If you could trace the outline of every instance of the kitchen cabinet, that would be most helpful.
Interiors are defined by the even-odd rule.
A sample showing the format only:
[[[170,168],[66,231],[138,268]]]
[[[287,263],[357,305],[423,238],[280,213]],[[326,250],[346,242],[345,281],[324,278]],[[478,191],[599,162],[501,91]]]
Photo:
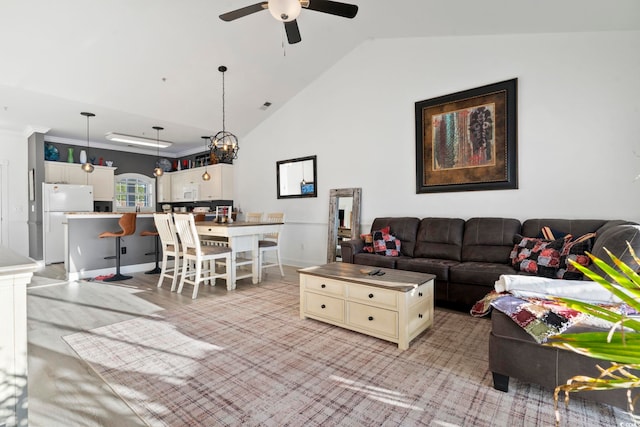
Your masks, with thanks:
[[[160,203],[166,203],[172,201],[171,196],[171,173],[165,173],[157,178],[156,176],[156,180],[157,202]]]
[[[114,186],[114,179],[115,167],[99,166],[94,166],[94,171],[91,173],[87,173],[82,170],[79,163],[70,163],[45,161],[45,183],[57,183],[87,185],[93,185],[94,201],[113,201],[115,189]]]
[[[218,164],[202,168],[196,168],[201,170],[200,177],[200,189],[199,194],[200,200],[233,200],[233,170],[231,165],[225,164]],[[205,168],[212,178],[208,181],[204,181],[201,177]]]
[[[193,170],[184,170],[171,173],[171,197],[173,202],[188,202],[197,200],[197,194],[194,194],[198,185]]]
[[[208,166],[189,169],[165,174],[170,176],[170,202],[177,202],[209,201],[214,200],[233,200],[233,172],[232,165],[224,164],[217,164]],[[202,179],[205,170],[211,175],[211,179],[207,182]],[[160,188],[157,193],[160,194]]]

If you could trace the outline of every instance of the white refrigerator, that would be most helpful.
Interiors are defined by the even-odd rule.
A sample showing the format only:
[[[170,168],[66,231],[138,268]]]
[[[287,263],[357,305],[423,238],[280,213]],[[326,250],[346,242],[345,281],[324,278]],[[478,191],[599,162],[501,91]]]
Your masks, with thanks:
[[[65,261],[65,244],[66,240],[64,223],[66,223],[66,212],[93,212],[93,186],[87,185],[51,184],[43,183],[43,238],[44,258],[45,264],[57,263]]]

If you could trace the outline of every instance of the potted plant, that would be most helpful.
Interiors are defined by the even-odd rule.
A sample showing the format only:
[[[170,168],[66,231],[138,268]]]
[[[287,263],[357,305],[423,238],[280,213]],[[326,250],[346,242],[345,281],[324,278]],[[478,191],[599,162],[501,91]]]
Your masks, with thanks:
[[[606,368],[596,365],[601,374],[597,377],[577,376],[570,379],[564,384],[557,387],[554,392],[556,423],[559,423],[558,401],[561,393],[565,394],[565,404],[569,403],[569,393],[590,390],[602,390],[627,389],[628,410],[634,419],[634,406],[639,396],[632,397],[631,389],[640,388],[640,377],[632,370],[640,370],[640,317],[634,318],[627,316],[623,310],[591,304],[568,298],[553,298],[562,302],[568,307],[611,323],[611,329],[594,332],[567,333],[554,336],[546,345],[565,349],[594,358],[611,362],[611,366]],[[571,261],[574,266],[592,280],[598,283],[615,295],[632,310],[640,314],[640,275],[632,268],[620,260],[609,251],[605,249],[619,271],[591,254],[587,253],[595,265],[611,279],[613,283],[601,275],[589,269]],[[640,260],[627,242],[631,254],[636,264],[640,267]]]

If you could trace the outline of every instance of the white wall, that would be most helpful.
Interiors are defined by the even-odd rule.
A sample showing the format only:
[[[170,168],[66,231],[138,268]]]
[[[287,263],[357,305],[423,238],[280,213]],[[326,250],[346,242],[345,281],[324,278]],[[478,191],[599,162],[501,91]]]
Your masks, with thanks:
[[[1,244],[24,256],[29,256],[29,245],[27,221],[28,217],[28,205],[27,138],[21,134],[0,129],[0,209],[2,209],[2,217]]]
[[[363,231],[379,216],[440,216],[447,217],[502,216],[522,219],[538,217],[583,218],[618,218],[640,221],[640,183],[633,180],[640,172],[640,138],[637,125],[640,115],[640,32],[626,32],[372,40],[360,46],[335,65],[241,141],[241,150],[236,165],[236,200],[244,211],[285,211],[287,224],[283,234],[283,258],[286,263],[301,266],[325,262],[329,188],[361,187]],[[415,194],[415,155],[414,102],[518,77],[518,109],[519,189],[431,194]],[[277,200],[275,161],[317,154],[318,158],[318,198]]]

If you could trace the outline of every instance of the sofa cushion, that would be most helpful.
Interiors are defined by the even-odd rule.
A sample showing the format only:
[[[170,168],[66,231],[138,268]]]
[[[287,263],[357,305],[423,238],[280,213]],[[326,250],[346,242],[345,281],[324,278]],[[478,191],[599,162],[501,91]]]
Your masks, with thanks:
[[[423,258],[411,258],[407,257],[405,258],[398,259],[396,266],[397,269],[406,270],[416,272],[432,274],[436,275],[436,280],[449,281],[449,268],[460,263],[458,261],[441,259]]]
[[[405,256],[414,256],[414,252],[417,232],[420,221],[418,218],[412,217],[382,217],[374,219],[371,228],[372,231],[379,230],[386,226],[390,226],[390,233],[402,242],[401,250],[401,254]]]
[[[499,279],[500,275],[507,274],[517,274],[516,270],[511,266],[506,263],[502,264],[497,263],[477,262],[464,262],[450,267],[449,276],[449,281],[453,283],[462,283],[474,285],[480,285],[490,290],[494,287],[495,281]]]
[[[479,262],[509,264],[509,257],[513,248],[514,236],[520,232],[520,221],[516,219],[506,218],[470,218],[465,224],[462,252],[462,262]]]
[[[585,233],[595,232],[600,228],[604,226],[608,221],[604,220],[590,219],[526,219],[522,225],[522,235],[528,237],[535,237],[539,235],[543,227],[549,227],[555,231],[570,234],[575,237],[584,235]]]
[[[423,218],[420,222],[417,234],[414,257],[440,259],[460,261],[463,240],[465,221],[458,218]]]

